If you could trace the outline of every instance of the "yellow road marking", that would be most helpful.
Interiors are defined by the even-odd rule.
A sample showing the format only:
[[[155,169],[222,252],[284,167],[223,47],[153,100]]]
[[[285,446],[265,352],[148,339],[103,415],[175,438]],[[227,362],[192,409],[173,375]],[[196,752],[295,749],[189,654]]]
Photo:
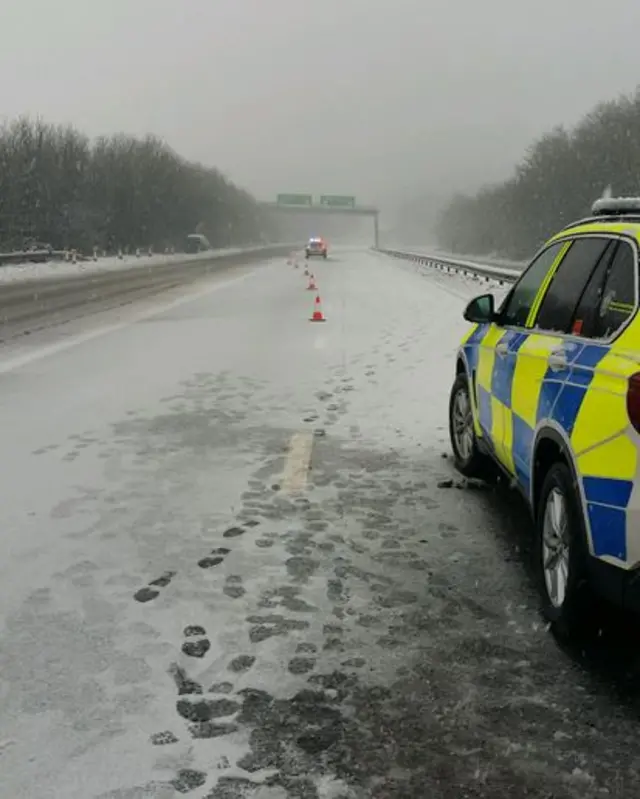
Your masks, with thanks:
[[[295,494],[304,491],[306,487],[313,446],[313,433],[300,432],[292,435],[290,440],[282,477],[281,486],[282,492],[286,494]]]

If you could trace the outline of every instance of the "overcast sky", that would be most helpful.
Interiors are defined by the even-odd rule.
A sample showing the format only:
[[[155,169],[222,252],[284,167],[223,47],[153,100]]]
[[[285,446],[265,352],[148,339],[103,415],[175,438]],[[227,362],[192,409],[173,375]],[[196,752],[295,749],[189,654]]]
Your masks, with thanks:
[[[444,187],[468,189],[506,174],[531,139],[556,123],[573,123],[596,102],[633,90],[640,79],[640,0],[618,0],[610,5],[592,0],[19,0],[0,0],[0,114],[7,118],[24,113],[75,124],[91,135],[120,131],[141,134],[151,131],[167,139],[183,155],[218,167],[262,198],[289,191],[355,194],[365,202]]]

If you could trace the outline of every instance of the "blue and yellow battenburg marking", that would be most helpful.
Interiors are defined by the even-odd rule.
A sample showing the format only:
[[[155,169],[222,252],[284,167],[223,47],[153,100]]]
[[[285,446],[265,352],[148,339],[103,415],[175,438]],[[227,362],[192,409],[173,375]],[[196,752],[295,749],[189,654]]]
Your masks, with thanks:
[[[638,445],[630,438],[626,406],[627,377],[639,368],[636,360],[624,357],[624,350],[637,343],[625,340],[625,333],[612,346],[529,331],[504,330],[494,325],[476,325],[461,344],[475,388],[475,420],[477,433],[488,438],[504,467],[518,482],[527,495],[531,495],[531,471],[535,429],[546,424],[561,430],[570,443],[585,499],[593,553],[623,565],[634,566],[635,556],[628,563],[627,510],[638,468]],[[567,366],[551,365],[548,357],[562,346]]]

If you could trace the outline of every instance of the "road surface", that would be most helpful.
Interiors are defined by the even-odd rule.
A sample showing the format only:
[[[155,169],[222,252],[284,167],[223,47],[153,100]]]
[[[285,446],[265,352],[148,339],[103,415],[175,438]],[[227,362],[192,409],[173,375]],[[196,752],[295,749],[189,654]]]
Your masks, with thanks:
[[[309,323],[314,298],[300,269],[278,259],[225,273],[197,286],[13,341],[0,352],[3,502],[0,506],[0,795],[16,799],[152,799],[185,795],[198,799],[383,799],[637,796],[639,764],[635,648],[613,622],[573,651],[563,651],[540,621],[527,567],[527,525],[522,507],[505,493],[466,485],[455,476],[447,455],[446,406],[464,301],[479,290],[480,282],[447,275],[429,276],[407,263],[347,248],[311,268],[316,272],[326,323]]]

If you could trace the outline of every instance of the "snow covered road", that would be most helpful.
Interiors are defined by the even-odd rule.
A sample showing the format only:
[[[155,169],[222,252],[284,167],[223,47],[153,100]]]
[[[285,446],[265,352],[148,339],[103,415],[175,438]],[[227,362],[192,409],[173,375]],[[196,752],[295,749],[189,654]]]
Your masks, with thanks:
[[[96,262],[28,264],[0,269],[0,343],[46,329],[51,329],[75,319],[92,316],[109,309],[122,307],[165,292],[177,287],[199,282],[213,273],[233,269],[271,257],[282,257],[290,252],[290,246],[282,244],[233,250],[220,250],[190,255],[157,256],[149,259],[102,259]]]
[[[15,799],[151,799],[187,795],[199,799],[384,799],[629,796],[638,775],[636,701],[616,694],[617,679],[561,650],[540,623],[526,567],[526,526],[519,503],[494,491],[464,488],[447,459],[447,402],[465,300],[487,285],[475,280],[426,272],[378,254],[344,248],[322,263],[313,262],[327,322],[309,323],[314,298],[301,271],[278,259],[214,276],[209,283],[93,317],[11,345],[0,360],[2,469],[0,592],[0,796]]]

